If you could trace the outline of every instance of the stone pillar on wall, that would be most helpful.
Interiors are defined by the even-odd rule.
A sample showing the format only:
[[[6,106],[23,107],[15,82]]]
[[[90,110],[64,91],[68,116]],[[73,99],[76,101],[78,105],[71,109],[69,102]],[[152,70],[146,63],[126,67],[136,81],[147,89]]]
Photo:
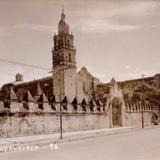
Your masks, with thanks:
[[[77,106],[77,113],[82,113],[83,111],[82,112],[82,107],[79,103]]]
[[[13,112],[20,112],[22,109],[18,102],[18,99],[13,89],[11,87],[10,92],[8,98],[10,102],[10,111]]]
[[[38,111],[44,112],[43,111],[45,112],[46,110],[47,112],[51,110],[51,106],[50,108],[48,100],[44,93],[41,93],[41,94],[37,101],[38,107]]]
[[[89,102],[89,106],[90,112],[96,113],[97,111],[97,105],[93,98],[91,98]]]
[[[77,98],[78,97],[75,97],[72,102],[71,104],[72,106],[72,112],[78,112],[78,103],[79,105]]]
[[[101,101],[99,100],[96,101],[97,106],[97,110],[98,112],[102,112],[103,108],[103,105]]]
[[[56,112],[59,112],[60,110],[60,103],[56,103],[55,108],[56,108]]]
[[[35,101],[30,92],[28,90],[27,93],[24,95],[23,100],[23,107],[30,112],[36,112]]]
[[[68,98],[65,96],[62,101],[61,106],[62,112],[68,112],[69,110],[68,109],[69,101],[68,103]]]
[[[88,107],[85,99],[83,98],[82,102],[81,103],[81,111],[79,112],[83,112],[81,113],[86,112],[87,112],[88,108],[87,110]]]
[[[57,112],[57,105],[55,95],[53,95],[49,100],[49,104],[51,108],[52,112]]]

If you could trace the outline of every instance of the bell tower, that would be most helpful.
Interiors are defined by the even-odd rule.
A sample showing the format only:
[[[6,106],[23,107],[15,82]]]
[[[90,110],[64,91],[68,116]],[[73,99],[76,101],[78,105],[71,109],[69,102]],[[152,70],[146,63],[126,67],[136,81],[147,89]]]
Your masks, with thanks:
[[[53,38],[54,44],[54,46],[52,50],[52,55],[53,59],[52,63],[53,67],[53,93],[57,99],[61,100],[66,96],[72,100],[75,96],[75,86],[76,66],[76,49],[75,49],[73,41],[74,41],[74,37],[69,31],[69,25],[67,24],[65,19],[66,17],[63,9],[62,8],[61,18],[58,24],[58,34],[55,34]]]
[[[73,35],[69,33],[69,26],[65,21],[65,17],[64,10],[62,10],[61,17],[61,18],[58,25],[58,34],[53,36],[55,37],[53,38],[54,42],[54,47],[52,51],[53,55],[53,69],[55,70],[60,67],[76,67],[76,62],[75,57],[76,51],[74,47],[73,41],[74,39]]]

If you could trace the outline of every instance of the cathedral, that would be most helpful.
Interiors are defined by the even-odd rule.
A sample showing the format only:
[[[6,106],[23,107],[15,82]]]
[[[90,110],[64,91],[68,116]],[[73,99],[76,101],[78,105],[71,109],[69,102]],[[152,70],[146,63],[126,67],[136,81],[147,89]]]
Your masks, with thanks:
[[[42,78],[27,82],[23,81],[23,75],[19,73],[15,76],[15,81],[13,82],[4,84],[1,88],[0,93],[0,137],[11,137],[29,135],[55,133],[60,132],[59,121],[59,116],[61,113],[63,120],[63,132],[75,131],[92,129],[127,126],[134,126],[157,125],[159,122],[160,100],[160,73],[150,77],[125,81],[117,81],[113,78],[109,83],[101,83],[100,80],[88,72],[87,68],[83,67],[77,73],[76,60],[76,49],[74,45],[74,35],[69,31],[69,26],[66,22],[66,15],[62,9],[61,17],[58,26],[58,33],[53,36],[54,45],[52,51],[52,76]]]
[[[4,94],[4,98],[7,94],[6,93],[10,87],[14,88],[14,90],[17,96],[19,101],[22,101],[24,95],[28,91],[30,92],[33,97],[38,97],[43,92],[47,98],[49,100],[53,98],[54,97],[58,102],[61,98],[61,100],[66,96],[70,102],[76,97],[81,101],[84,98],[88,101],[89,98],[93,96],[97,85],[99,84],[99,79],[93,76],[89,73],[85,67],[82,67],[80,71],[78,72],[77,73],[76,66],[76,49],[74,45],[74,36],[70,33],[69,29],[69,25],[67,23],[66,24],[64,11],[62,11],[61,18],[58,24],[58,34],[53,36],[54,44],[54,46],[52,50],[52,76],[46,77],[32,81],[26,82],[23,81],[23,75],[22,75],[18,73],[15,78],[15,82],[7,84],[5,84],[2,88],[2,94]]]

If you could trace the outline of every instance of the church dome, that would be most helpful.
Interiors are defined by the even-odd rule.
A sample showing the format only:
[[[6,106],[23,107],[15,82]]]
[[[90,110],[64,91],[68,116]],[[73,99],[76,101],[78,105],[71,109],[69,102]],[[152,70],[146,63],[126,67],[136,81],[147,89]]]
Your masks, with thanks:
[[[65,21],[65,15],[63,10],[62,9],[61,19],[58,25],[58,28],[59,34],[68,34],[69,32],[69,26]]]

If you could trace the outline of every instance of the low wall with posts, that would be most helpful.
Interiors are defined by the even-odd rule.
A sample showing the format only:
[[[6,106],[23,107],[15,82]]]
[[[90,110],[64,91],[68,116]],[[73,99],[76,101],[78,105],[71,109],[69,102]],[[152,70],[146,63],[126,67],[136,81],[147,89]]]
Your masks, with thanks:
[[[3,102],[0,102],[0,137],[7,137],[26,136],[40,134],[60,133],[60,105],[58,104],[40,103],[30,102],[26,103],[19,103],[16,101],[10,101],[10,104],[6,107]],[[102,106],[88,106],[90,105],[83,106],[79,104],[75,106],[69,104],[66,106],[62,106],[63,133],[64,132],[86,130],[102,128],[108,128],[109,126],[109,117],[106,112],[105,114],[104,107]]]
[[[142,113],[141,113],[129,112],[131,113],[126,113],[126,126],[134,126],[141,127],[142,125]],[[153,113],[145,112],[143,114],[144,126],[147,126],[153,124],[152,119],[152,117]]]
[[[159,106],[158,106],[154,104],[150,104],[145,102],[143,103],[138,102],[140,103],[134,103],[126,104],[126,116],[125,114],[126,120],[126,125],[129,126],[142,126],[143,121],[144,123],[144,127],[148,125],[154,124],[158,124],[159,120]]]

